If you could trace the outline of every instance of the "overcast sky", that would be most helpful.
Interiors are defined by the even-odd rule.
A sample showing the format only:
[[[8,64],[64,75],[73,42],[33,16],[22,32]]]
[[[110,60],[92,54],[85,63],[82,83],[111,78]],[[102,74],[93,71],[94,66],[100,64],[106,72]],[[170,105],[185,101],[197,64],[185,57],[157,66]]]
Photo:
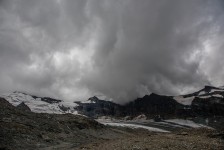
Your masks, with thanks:
[[[205,85],[213,85],[217,86],[224,85],[224,0],[0,0],[0,91],[5,92],[18,90],[41,96],[49,96],[70,101],[85,100],[92,95],[104,95],[119,103],[123,103],[152,92],[169,95],[177,95],[200,89]]]

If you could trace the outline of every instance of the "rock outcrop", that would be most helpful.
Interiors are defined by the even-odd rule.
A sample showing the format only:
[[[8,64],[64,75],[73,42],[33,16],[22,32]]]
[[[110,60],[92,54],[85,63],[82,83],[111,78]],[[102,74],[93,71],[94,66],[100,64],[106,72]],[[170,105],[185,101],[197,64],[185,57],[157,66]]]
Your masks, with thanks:
[[[113,116],[117,117],[124,116],[125,114],[124,107],[118,104],[108,101],[101,100],[94,96],[88,99],[88,102],[85,103],[77,102],[78,106],[76,108],[78,111],[80,113],[87,116],[91,117],[96,118],[100,116]]]
[[[198,116],[202,116],[206,117],[211,116],[224,116],[224,98],[215,97],[201,98],[197,97],[193,100],[192,105],[192,111]]]
[[[162,96],[155,94],[150,94],[152,95],[147,95],[142,98],[139,98],[135,100],[124,105],[120,105],[109,101],[100,100],[96,97],[93,97],[89,99],[89,103],[76,103],[79,105],[75,108],[79,111],[78,112],[83,114],[87,116],[96,118],[100,116],[108,116],[121,117],[130,116],[133,118],[142,114],[146,115],[148,118],[152,118],[159,115],[163,117],[172,117],[178,115],[177,112],[178,109],[182,109],[185,107],[184,106],[176,102],[172,97],[166,96]]]
[[[23,102],[21,103],[16,107],[19,109],[26,111],[31,111],[31,109]]]

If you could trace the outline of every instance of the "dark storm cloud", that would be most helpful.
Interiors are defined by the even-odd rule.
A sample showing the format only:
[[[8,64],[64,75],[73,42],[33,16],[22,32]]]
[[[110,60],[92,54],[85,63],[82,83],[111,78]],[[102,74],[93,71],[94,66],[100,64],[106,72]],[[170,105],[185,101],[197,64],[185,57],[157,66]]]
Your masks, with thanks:
[[[212,1],[208,0],[174,0],[170,1],[160,0],[145,0],[141,1],[129,0],[46,0],[9,0],[0,2],[0,66],[1,70],[0,77],[0,91],[14,90],[27,91],[34,94],[45,95],[72,100],[86,98],[94,94],[101,94],[113,99],[117,102],[123,103],[140,96],[154,92],[162,94],[177,94],[189,91],[207,84],[213,84],[218,85],[223,83],[222,77],[224,73],[223,63],[223,37],[224,29],[222,25],[224,22],[223,8],[222,1],[216,0]]]

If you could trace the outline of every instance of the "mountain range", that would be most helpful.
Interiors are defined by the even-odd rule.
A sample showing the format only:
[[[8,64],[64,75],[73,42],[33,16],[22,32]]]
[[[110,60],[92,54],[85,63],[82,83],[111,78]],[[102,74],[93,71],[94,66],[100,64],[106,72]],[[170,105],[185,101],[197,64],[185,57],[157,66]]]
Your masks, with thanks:
[[[93,118],[97,118],[102,116],[106,116],[122,118],[126,117],[130,119],[140,115],[144,115],[148,118],[153,118],[157,117],[166,119],[169,118],[182,118],[202,116],[203,117],[220,116],[224,116],[224,87],[205,86],[204,88],[198,91],[189,94],[176,96],[168,96],[160,95],[152,93],[141,98],[138,98],[123,105],[117,104],[111,101],[102,100],[95,96],[90,98],[86,101],[74,102],[67,102],[62,100],[45,97],[40,97],[16,91],[16,92],[1,95],[0,97],[4,98],[10,103],[15,106],[38,113],[47,113],[62,114],[67,113],[84,115]]]

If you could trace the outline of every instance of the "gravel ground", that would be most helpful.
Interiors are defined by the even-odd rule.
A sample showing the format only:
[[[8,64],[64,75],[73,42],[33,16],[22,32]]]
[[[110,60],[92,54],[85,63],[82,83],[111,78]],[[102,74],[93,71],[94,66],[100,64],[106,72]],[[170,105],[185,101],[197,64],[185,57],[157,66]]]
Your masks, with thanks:
[[[224,148],[224,147],[223,139],[217,135],[221,135],[216,133],[216,131],[205,129],[189,129],[181,130],[177,132],[169,133],[156,133],[150,132],[143,130],[135,129],[136,131],[130,136],[125,136],[121,138],[114,140],[106,140],[108,141],[103,140],[99,141],[86,145],[84,145],[76,149],[81,149],[85,150],[89,149],[94,150],[158,150],[162,149],[171,150],[189,150],[193,149],[198,150],[223,150]]]

